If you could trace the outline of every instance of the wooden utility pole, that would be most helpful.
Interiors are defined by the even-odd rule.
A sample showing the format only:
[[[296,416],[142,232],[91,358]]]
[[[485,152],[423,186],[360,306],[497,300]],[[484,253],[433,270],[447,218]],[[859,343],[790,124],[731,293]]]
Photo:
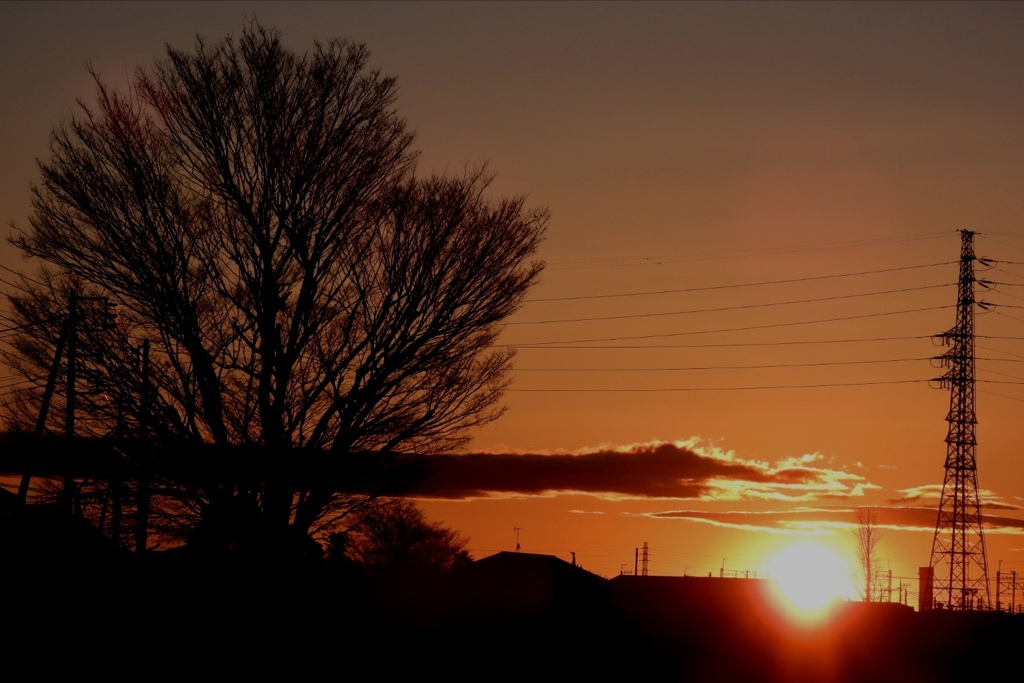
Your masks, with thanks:
[[[139,465],[136,498],[136,516],[135,537],[136,553],[140,554],[146,551],[148,539],[149,491],[149,440],[151,405],[152,398],[151,394],[149,348],[149,340],[145,339],[143,343],[141,354],[141,388],[139,426],[141,446],[140,455],[142,461]]]
[[[75,413],[76,352],[78,299],[76,290],[72,290],[69,296],[67,326],[68,326],[67,341],[66,401],[65,430],[66,443],[64,449],[66,458],[70,459],[70,449],[75,433],[74,417]],[[61,506],[65,512],[71,513],[74,494],[74,480],[70,472],[70,464],[66,463],[61,500]]]
[[[42,399],[39,412],[35,426],[34,435],[36,439],[42,436],[45,423],[54,390],[59,369],[70,327],[66,319],[58,339],[47,382]],[[31,462],[26,462],[19,488],[18,495],[19,500],[22,504],[26,503],[32,475],[32,469]]]

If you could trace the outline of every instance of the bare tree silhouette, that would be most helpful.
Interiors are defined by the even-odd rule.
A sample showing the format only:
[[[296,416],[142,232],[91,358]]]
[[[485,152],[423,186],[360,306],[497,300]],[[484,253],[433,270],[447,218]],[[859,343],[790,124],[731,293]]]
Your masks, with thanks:
[[[456,531],[438,522],[429,522],[422,511],[412,500],[405,498],[381,498],[363,509],[354,517],[351,530],[331,535],[331,553],[336,559],[347,558],[357,563],[371,576],[424,576],[437,575],[455,567],[472,561],[465,547],[468,541]]]
[[[517,310],[544,267],[534,256],[547,227],[547,211],[527,209],[523,197],[489,199],[490,175],[482,168],[451,176],[417,177],[412,134],[395,110],[396,81],[370,69],[365,46],[332,39],[300,55],[283,47],[280,35],[254,21],[216,45],[199,38],[191,52],[168,47],[165,58],[138,70],[126,94],[117,92],[94,72],[95,98],[54,131],[27,230],[15,230],[11,243],[44,265],[11,300],[15,323],[25,327],[6,360],[32,384],[5,407],[11,430],[29,428],[39,408],[72,293],[118,307],[116,322],[77,326],[77,435],[142,435],[154,449],[145,464],[163,481],[191,543],[214,547],[303,545],[329,534],[335,521],[393,488],[384,485],[396,461],[460,448],[470,428],[496,420],[515,353],[494,344],[502,322]],[[63,410],[52,410],[49,428],[63,429]],[[138,352],[143,342],[152,348],[144,368]]]
[[[862,593],[865,602],[872,602],[872,593],[877,580],[878,568],[878,559],[876,555],[876,547],[882,536],[882,532],[877,523],[876,516],[873,511],[863,508],[859,508],[856,513],[857,527],[854,532],[858,541],[858,554],[859,568],[863,582]]]

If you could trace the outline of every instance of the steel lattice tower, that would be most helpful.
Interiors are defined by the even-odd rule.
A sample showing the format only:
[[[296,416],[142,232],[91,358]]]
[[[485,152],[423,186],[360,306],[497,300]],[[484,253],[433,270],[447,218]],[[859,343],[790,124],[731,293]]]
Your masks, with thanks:
[[[974,324],[974,271],[973,232],[963,230],[959,280],[956,324],[954,328],[937,336],[943,345],[951,347],[939,359],[948,371],[939,380],[941,388],[950,388],[950,408],[946,419],[949,425],[944,479],[931,555],[935,599],[955,610],[968,610],[987,606],[990,602],[986,552],[977,483],[976,442]]]

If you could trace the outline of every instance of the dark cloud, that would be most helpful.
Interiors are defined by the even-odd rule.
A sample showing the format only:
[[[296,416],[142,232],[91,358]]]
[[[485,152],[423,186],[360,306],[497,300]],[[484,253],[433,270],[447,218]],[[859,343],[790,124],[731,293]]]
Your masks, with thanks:
[[[903,489],[899,492],[901,495],[895,498],[891,498],[889,502],[895,505],[908,504],[916,504],[920,502],[925,502],[938,501],[941,495],[942,488],[942,484],[930,484]]]
[[[723,527],[784,534],[799,534],[820,532],[827,529],[853,529],[857,528],[856,507],[818,507],[756,512],[681,510],[655,513],[649,516],[664,519],[677,519],[704,523]],[[875,514],[877,523],[880,528],[893,530],[934,532],[937,519],[937,508],[911,507],[864,506]],[[983,515],[983,523],[986,533],[1024,533],[1024,520],[992,515]]]
[[[418,496],[450,499],[510,495],[586,494],[612,498],[636,498],[730,500],[753,498],[806,499],[810,497],[856,495],[858,487],[871,487],[860,475],[814,466],[821,456],[804,456],[798,459],[771,464],[738,458],[730,453],[696,447],[690,444],[656,442],[625,447],[609,447],[574,453],[483,453],[437,456],[430,459],[431,474],[417,492]]]
[[[903,495],[895,498],[891,498],[889,502],[894,505],[927,503],[932,504],[937,508],[942,492],[943,486],[938,484],[931,484],[904,489],[899,492]],[[983,509],[994,510],[1020,510],[1021,506],[1017,503],[1008,501],[990,490],[980,489],[978,493],[980,503]]]

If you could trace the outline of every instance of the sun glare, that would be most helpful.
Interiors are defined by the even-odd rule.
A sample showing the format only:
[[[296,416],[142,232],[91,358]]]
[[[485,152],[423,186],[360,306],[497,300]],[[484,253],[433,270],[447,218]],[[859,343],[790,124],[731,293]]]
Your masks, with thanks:
[[[775,555],[768,565],[770,576],[774,582],[778,601],[791,616],[803,621],[814,620],[825,615],[834,604],[845,598],[854,598],[854,591],[849,579],[850,573],[838,554],[824,545],[808,542],[788,546]]]

